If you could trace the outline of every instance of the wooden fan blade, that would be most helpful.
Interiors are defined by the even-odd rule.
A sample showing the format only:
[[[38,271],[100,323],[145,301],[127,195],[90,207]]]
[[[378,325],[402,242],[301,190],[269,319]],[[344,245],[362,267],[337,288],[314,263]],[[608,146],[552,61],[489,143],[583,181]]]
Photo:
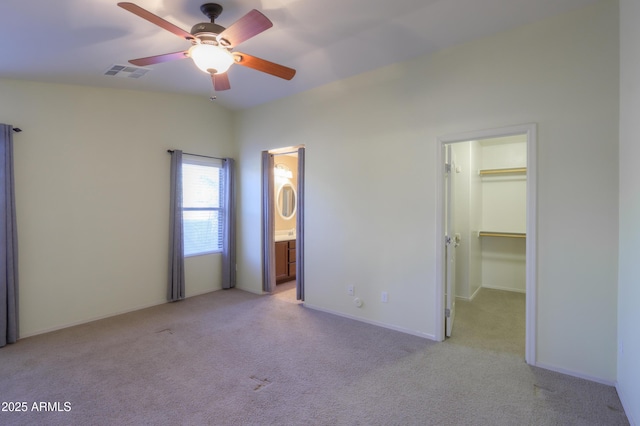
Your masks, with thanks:
[[[270,74],[283,79],[290,80],[295,76],[296,70],[250,55],[244,53],[236,52],[233,55],[237,64]]]
[[[188,51],[181,51],[179,52],[169,53],[165,54],[129,60],[130,63],[137,66],[144,66],[176,60],[183,59],[188,57]]]
[[[212,74],[212,79],[215,91],[220,91],[229,90],[230,88],[230,82],[227,73],[222,73],[220,74]]]
[[[176,35],[190,41],[196,38],[188,32],[142,8],[133,3],[127,2],[121,2],[116,5],[122,8]]]
[[[217,36],[222,45],[232,46],[236,46],[254,36],[273,26],[273,24],[267,17],[257,10],[254,9],[232,24]]]

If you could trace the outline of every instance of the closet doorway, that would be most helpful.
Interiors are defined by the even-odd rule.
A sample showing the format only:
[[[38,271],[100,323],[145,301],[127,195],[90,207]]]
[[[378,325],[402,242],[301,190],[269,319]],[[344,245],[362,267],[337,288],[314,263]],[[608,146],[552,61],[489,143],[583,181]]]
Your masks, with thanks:
[[[263,291],[270,294],[278,293],[281,298],[304,301],[304,184],[305,150],[303,146],[297,146],[266,151],[262,152],[262,188],[263,270]]]
[[[524,334],[516,332],[510,338],[520,338],[519,345],[524,344],[524,358],[530,364],[535,365],[535,331],[536,293],[535,286],[536,206],[536,125],[526,125],[446,136],[438,139],[439,158],[438,234],[443,239],[437,246],[437,287],[438,293],[436,311],[437,338],[441,341],[450,336],[456,336],[456,299],[461,313],[467,316],[459,315],[460,335],[467,331],[469,313],[475,305],[484,304],[477,312],[493,312],[493,321],[502,321],[505,330],[509,330],[507,314],[512,304],[516,316],[520,305],[520,321],[524,320]],[[494,322],[493,331],[499,329]]]

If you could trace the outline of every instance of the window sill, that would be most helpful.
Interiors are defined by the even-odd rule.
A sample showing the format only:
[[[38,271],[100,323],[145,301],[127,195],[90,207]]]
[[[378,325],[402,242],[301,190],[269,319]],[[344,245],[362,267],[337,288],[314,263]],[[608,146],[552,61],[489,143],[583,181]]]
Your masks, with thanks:
[[[186,255],[184,256],[185,260],[187,258],[197,257],[206,256],[214,254],[222,254],[222,251],[213,251],[211,252],[198,253],[196,254]]]

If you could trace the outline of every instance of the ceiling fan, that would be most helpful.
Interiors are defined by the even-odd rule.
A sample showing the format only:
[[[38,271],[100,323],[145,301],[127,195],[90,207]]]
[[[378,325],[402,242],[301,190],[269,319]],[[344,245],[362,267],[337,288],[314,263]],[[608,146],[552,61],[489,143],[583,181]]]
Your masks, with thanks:
[[[133,3],[127,2],[119,2],[118,6],[192,43],[188,50],[135,59],[128,61],[133,65],[144,66],[186,58],[191,58],[199,69],[211,75],[214,90],[221,91],[231,89],[227,71],[233,64],[237,64],[276,76],[290,81],[295,76],[296,70],[244,53],[232,51],[236,46],[273,26],[272,22],[260,12],[254,9],[226,28],[214,23],[223,10],[221,5],[214,3],[206,3],[199,8],[211,22],[198,23],[188,32],[142,8]]]

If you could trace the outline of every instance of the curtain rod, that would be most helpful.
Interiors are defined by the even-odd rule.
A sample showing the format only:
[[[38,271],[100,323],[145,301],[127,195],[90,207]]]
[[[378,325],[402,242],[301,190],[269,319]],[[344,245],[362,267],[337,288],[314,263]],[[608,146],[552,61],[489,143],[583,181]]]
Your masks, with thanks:
[[[226,161],[226,158],[222,158],[218,157],[210,156],[195,154],[184,152],[183,153],[183,154],[188,155],[200,157],[217,159],[219,160]],[[172,153],[175,151],[173,150],[167,150],[168,153]]]

